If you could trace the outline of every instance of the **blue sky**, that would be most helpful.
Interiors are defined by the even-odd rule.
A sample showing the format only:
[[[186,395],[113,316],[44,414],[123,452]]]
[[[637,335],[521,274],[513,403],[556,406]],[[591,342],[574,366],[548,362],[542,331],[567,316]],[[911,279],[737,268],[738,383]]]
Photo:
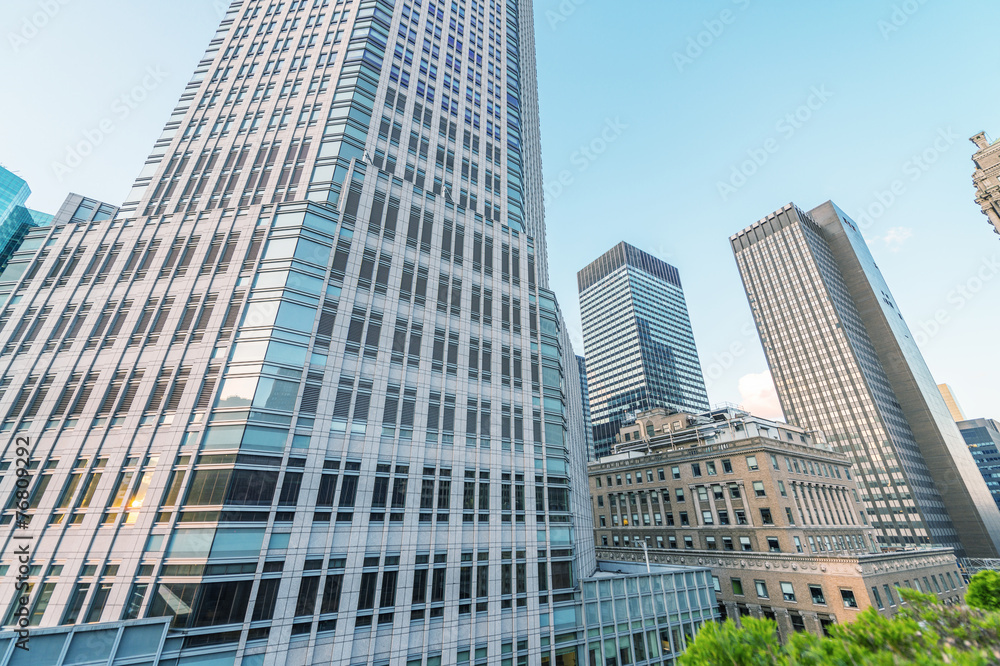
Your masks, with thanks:
[[[983,0],[842,0],[835,3],[747,0],[684,2],[677,0],[535,0],[551,281],[565,312],[578,350],[582,352],[575,271],[623,239],[680,268],[712,402],[740,402],[765,414],[775,408],[763,359],[727,237],[792,200],[806,210],[831,199],[865,225],[868,242],[937,380],[950,383],[969,417],[1000,417],[1000,351],[995,340],[1000,323],[1000,242],[974,203],[970,137],[981,130],[1000,136],[1000,88],[996,84],[1000,4]],[[0,7],[0,77],[8,94],[0,110],[0,161],[32,184],[31,207],[53,212],[69,190],[116,202],[122,200],[222,16],[214,0],[6,0]],[[101,139],[77,164],[70,149],[89,137]]]

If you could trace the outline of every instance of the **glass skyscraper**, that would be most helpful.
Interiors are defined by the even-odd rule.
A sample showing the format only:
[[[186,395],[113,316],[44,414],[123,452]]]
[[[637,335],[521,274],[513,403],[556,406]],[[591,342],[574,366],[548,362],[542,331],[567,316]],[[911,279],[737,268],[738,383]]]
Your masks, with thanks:
[[[27,182],[0,165],[0,272],[4,269],[11,256],[15,252],[29,229],[38,226],[45,226],[51,222],[53,216],[29,209],[24,206],[31,192]]]
[[[672,266],[626,243],[622,242],[579,272],[578,279],[595,454],[599,457],[609,454],[620,426],[634,419],[635,413],[659,407],[691,412],[707,411],[709,407],[706,389],[678,271]]]
[[[995,419],[972,419],[960,421],[957,425],[990,492],[995,502],[1000,508],[1000,424]]]
[[[610,582],[594,555],[578,369],[547,277],[531,1],[527,0],[441,2],[390,0],[235,0],[117,216],[60,217],[52,228],[31,230],[26,247],[0,276],[0,290],[19,295],[0,314],[0,433],[6,433],[3,572],[18,573],[17,547],[29,548],[21,592],[8,585],[0,597],[4,627],[32,632],[31,658],[49,663],[286,664],[543,664],[576,665],[589,653],[635,654],[659,664],[684,647],[668,637],[688,635],[717,612],[707,569],[626,575],[584,605],[581,586],[591,577]],[[0,637],[0,664],[24,659],[9,635]],[[652,584],[659,602],[639,613],[639,595]]]
[[[988,491],[884,279],[854,222],[830,201],[807,213],[790,204],[730,238],[784,414],[792,424],[821,431],[836,449],[851,456],[868,517],[884,548],[909,548],[930,545],[954,547],[960,557],[996,557],[1000,540],[1000,514]]]

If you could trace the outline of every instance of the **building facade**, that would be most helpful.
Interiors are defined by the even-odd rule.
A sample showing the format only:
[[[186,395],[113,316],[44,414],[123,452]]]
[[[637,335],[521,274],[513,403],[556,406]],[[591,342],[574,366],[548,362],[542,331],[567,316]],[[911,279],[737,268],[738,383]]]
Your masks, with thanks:
[[[44,226],[52,222],[52,216],[27,208],[23,205],[30,195],[30,189],[27,183],[15,174],[0,166],[0,272],[4,269],[11,256],[18,248],[28,230],[37,226]]]
[[[939,384],[938,388],[943,398],[953,420],[957,422],[964,421],[965,419],[964,413],[960,405],[955,397],[951,388],[948,384]]]
[[[405,3],[388,0],[233,1],[119,213],[71,197],[53,227],[28,231],[23,250],[0,277],[0,291],[16,295],[0,314],[0,433],[6,433],[5,461],[19,460],[23,474],[3,474],[3,572],[18,570],[14,546],[31,541],[26,592],[0,591],[4,627],[39,631],[57,663],[73,663],[74,646],[112,641],[116,657],[148,657],[161,617],[156,663],[282,665],[578,664],[585,650],[580,581],[599,572],[592,533],[578,368],[547,278],[531,1],[525,0]],[[684,613],[665,616],[668,625],[715,616],[704,572]]]
[[[616,453],[589,465],[598,557],[641,562],[647,555],[653,563],[691,565],[696,563],[711,567],[722,615],[734,617],[749,615],[776,619],[782,636],[793,630],[822,631],[826,625],[851,621],[870,605],[889,615],[901,604],[896,588],[903,585],[937,595],[942,601],[957,602],[964,596],[964,584],[952,549],[883,552],[861,506],[849,457],[823,444],[816,433],[728,408],[696,415],[657,410],[641,414],[635,425],[623,428]]]
[[[623,242],[613,248],[578,273],[578,279],[595,454],[597,458],[608,454],[622,425],[633,421],[635,413],[657,407],[696,411],[708,410],[707,394],[681,283],[676,268]]]
[[[1000,543],[1000,515],[897,306],[856,225],[830,201],[807,213],[790,204],[730,238],[731,243],[784,413],[791,423],[824,432],[828,443],[851,458],[865,509],[883,547],[945,546],[954,548],[961,557],[995,557]]]
[[[973,182],[977,192],[976,203],[980,205],[984,214],[993,226],[996,233],[1000,233],[1000,141],[991,142],[985,133],[979,133],[971,139],[978,151],[972,156],[975,167]]]
[[[594,447],[593,431],[590,410],[590,402],[586,370],[586,362],[585,357],[577,355],[576,357],[578,366],[582,395],[584,422],[586,434],[588,461],[592,461],[596,459]]]
[[[992,419],[971,419],[959,422],[958,427],[987,486],[995,502],[1000,506],[1000,423]]]

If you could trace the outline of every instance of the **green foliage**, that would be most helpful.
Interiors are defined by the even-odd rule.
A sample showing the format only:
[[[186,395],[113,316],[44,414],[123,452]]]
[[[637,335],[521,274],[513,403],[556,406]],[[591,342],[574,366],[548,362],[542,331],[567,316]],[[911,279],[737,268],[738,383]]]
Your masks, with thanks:
[[[1000,572],[989,570],[984,570],[977,573],[971,578],[965,598],[968,605],[977,608],[990,611],[1000,611]]]
[[[961,606],[939,605],[935,597],[904,588],[900,593],[908,604],[892,619],[881,616],[872,607],[861,613],[853,623],[833,626],[828,637],[819,637],[806,632],[796,633],[782,646],[777,639],[774,621],[742,617],[742,628],[737,628],[731,619],[722,625],[706,624],[679,660],[680,666],[935,666],[945,664],[952,666],[984,666],[1000,664],[1000,614]]]

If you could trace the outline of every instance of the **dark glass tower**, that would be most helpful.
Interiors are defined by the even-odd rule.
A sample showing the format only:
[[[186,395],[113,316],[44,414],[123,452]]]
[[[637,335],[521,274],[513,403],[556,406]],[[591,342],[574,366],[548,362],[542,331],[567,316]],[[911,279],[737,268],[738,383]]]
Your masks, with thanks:
[[[595,454],[598,458],[609,453],[621,425],[634,419],[635,413],[657,407],[693,412],[705,411],[710,407],[678,271],[672,266],[624,242],[613,248],[578,273],[578,279]]]

